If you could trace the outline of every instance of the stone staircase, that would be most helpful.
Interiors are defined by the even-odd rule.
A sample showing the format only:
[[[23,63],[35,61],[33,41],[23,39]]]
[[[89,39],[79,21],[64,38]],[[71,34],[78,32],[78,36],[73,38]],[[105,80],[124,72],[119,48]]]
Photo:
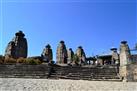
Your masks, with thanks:
[[[66,66],[52,65],[48,66],[50,65],[0,65],[0,78],[34,78],[53,79],[65,79],[80,80],[103,81],[121,81],[121,79],[118,74],[118,70],[116,66],[91,66],[87,67],[75,66]]]
[[[118,70],[116,66],[112,66],[96,67],[78,67],[67,66],[63,67],[54,67],[55,72],[51,74],[52,79],[53,78],[56,77],[56,79],[65,79],[80,80],[87,80],[102,81],[121,81],[121,79],[118,74]]]

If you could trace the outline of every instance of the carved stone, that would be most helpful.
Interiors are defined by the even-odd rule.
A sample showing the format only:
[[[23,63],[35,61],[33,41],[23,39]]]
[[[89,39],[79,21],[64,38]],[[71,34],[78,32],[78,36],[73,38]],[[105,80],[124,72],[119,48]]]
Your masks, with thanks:
[[[74,53],[72,49],[73,48],[69,48],[68,53],[68,64],[72,63],[74,59]]]
[[[120,65],[123,66],[121,65],[126,65],[130,60],[131,55],[129,45],[128,47],[127,41],[122,41],[120,47]]]
[[[117,48],[111,48],[112,54],[112,62],[110,63],[115,64],[120,64],[119,59],[119,54],[117,52]]]
[[[78,58],[79,64],[85,64],[86,62],[86,56],[84,51],[82,47],[80,45],[76,51],[76,55]]]
[[[58,64],[66,64],[67,63],[67,59],[68,55],[67,56],[67,51],[64,41],[60,41],[60,42],[57,48],[56,59]]]
[[[121,72],[119,72],[121,77],[123,78],[123,81],[127,81],[128,79],[128,71],[126,70],[128,70],[127,66],[128,68],[127,64],[129,64],[127,63],[131,61],[131,56],[130,49],[127,43],[127,41],[122,41],[120,47],[120,66],[119,71]]]
[[[27,53],[28,49],[27,42],[26,38],[24,38],[25,34],[21,31],[18,32],[14,35],[16,36],[12,39],[13,40],[9,42],[5,52],[5,56],[16,58],[22,57],[26,58],[27,57]]]
[[[48,43],[48,46],[47,44],[43,50],[42,54],[41,55],[44,61],[49,62],[53,61],[53,55],[52,50],[50,45]]]

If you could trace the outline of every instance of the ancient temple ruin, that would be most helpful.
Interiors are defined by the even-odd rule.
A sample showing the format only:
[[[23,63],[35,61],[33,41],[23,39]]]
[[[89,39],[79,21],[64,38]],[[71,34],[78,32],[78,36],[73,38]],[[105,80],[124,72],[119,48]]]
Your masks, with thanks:
[[[123,66],[121,65],[126,65],[130,60],[131,56],[130,49],[127,43],[127,41],[122,41],[120,47],[120,65]]]
[[[64,42],[65,41],[60,41],[60,42],[57,48],[56,59],[57,63],[60,64],[67,64],[67,60],[68,56],[66,46]]]
[[[81,47],[83,46],[79,46],[76,51],[76,57],[78,58],[78,62],[80,62],[77,64],[85,64],[86,62],[86,56],[83,48]]]
[[[68,53],[68,57],[67,61],[68,59],[68,64],[70,64],[74,62],[74,53],[72,49],[73,48],[69,48]]]
[[[25,37],[25,34],[21,31],[20,31],[16,33],[14,39],[13,37],[12,41],[9,42],[5,51],[5,55],[6,57],[10,57],[17,58],[22,57],[26,58],[27,56],[28,48],[27,41]]]
[[[111,63],[114,64],[118,64],[119,65],[120,64],[119,55],[117,51],[117,48],[111,48],[112,53],[112,57],[111,61],[112,59]]]
[[[57,45],[56,58],[56,63],[53,62],[53,53],[50,44],[47,44],[40,55],[39,56],[29,57],[30,58],[34,60],[39,60],[41,64],[37,65],[30,65],[26,64],[20,65],[13,64],[14,68],[7,66],[1,66],[0,65],[1,69],[5,69],[8,71],[4,72],[2,71],[4,70],[0,70],[0,77],[10,77],[24,77],[28,76],[33,78],[34,77],[45,78],[64,79],[68,79],[97,80],[113,80],[120,81],[124,79],[136,79],[137,80],[136,78],[134,78],[134,74],[136,74],[136,70],[135,72],[134,69],[130,70],[128,65],[130,63],[134,60],[137,62],[137,54],[131,54],[131,51],[128,45],[127,41],[121,41],[120,48],[118,51],[117,48],[110,48],[111,52],[109,54],[105,54],[87,57],[81,45],[77,48],[75,54],[72,49],[72,48],[67,49],[64,41],[60,41],[58,47]],[[28,49],[27,42],[25,35],[22,31],[20,31],[16,33],[14,38],[8,44],[5,53],[5,57],[19,58],[21,57],[26,58]],[[20,70],[26,72],[26,74],[20,72]],[[130,66],[131,69],[133,67],[131,66]]]
[[[41,55],[41,56],[43,60],[43,61],[48,62],[54,61],[53,60],[53,55],[51,47],[48,43],[43,50],[43,51]]]

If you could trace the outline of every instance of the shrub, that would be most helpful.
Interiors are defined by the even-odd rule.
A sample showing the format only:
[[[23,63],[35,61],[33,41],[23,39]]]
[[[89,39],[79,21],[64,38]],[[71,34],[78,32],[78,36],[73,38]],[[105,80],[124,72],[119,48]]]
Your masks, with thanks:
[[[29,58],[27,58],[25,63],[28,64],[41,64],[41,61],[37,59]]]
[[[21,57],[17,59],[17,63],[26,63],[26,59],[22,57]]]
[[[4,63],[16,63],[16,59],[15,59],[11,57],[5,57]]]
[[[0,64],[4,63],[4,58],[5,60],[4,56],[0,55]]]

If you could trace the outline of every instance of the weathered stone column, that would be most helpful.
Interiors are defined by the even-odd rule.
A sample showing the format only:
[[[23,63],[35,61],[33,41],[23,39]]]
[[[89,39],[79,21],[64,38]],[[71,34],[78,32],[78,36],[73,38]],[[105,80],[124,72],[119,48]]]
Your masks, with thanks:
[[[20,31],[16,33],[14,39],[13,37],[12,41],[9,42],[5,52],[5,56],[9,56],[15,58],[23,57],[26,58],[27,57],[28,47],[26,38],[25,37],[24,39],[25,35],[22,31]]]
[[[66,47],[64,41],[60,41],[60,42],[57,48],[56,58],[57,64],[67,64],[67,60],[68,56]]]
[[[68,64],[71,64],[73,62],[74,58],[74,53],[72,49],[73,48],[69,48],[68,53]]]
[[[86,56],[84,51],[82,47],[80,45],[76,51],[76,54],[78,58],[79,64],[86,64]]]
[[[120,75],[123,77],[124,81],[128,81],[128,76],[127,78],[128,73],[126,72],[128,72],[127,65],[129,63],[131,54],[130,53],[130,49],[127,43],[127,41],[122,41],[120,47]]]
[[[53,55],[51,47],[48,43],[43,50],[42,54],[41,55],[43,59],[45,62],[49,62],[53,61]]]

